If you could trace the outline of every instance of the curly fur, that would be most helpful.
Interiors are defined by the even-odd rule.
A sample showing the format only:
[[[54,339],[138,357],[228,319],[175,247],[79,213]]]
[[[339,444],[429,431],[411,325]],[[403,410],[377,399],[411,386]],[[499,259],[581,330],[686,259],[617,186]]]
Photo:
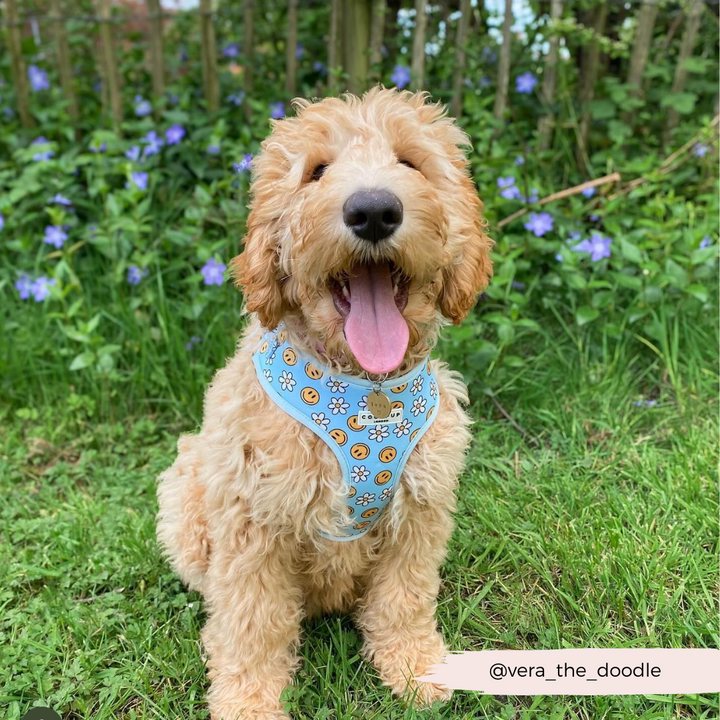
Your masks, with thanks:
[[[296,101],[297,116],[276,122],[253,166],[252,203],[244,252],[233,262],[238,284],[243,288],[251,320],[233,358],[216,375],[206,394],[203,424],[199,434],[180,437],[176,462],[160,476],[158,538],[170,562],[186,584],[204,595],[209,618],[203,632],[211,683],[208,698],[212,720],[288,718],[278,698],[298,663],[297,650],[301,618],[317,612],[352,611],[364,636],[364,655],[374,663],[383,681],[394,691],[425,703],[449,697],[447,689],[411,680],[443,657],[445,649],[434,618],[440,570],[451,531],[455,487],[469,439],[466,389],[460,376],[434,360],[441,400],[436,419],[409,458],[394,499],[373,530],[362,538],[345,544],[323,539],[317,531],[334,532],[334,519],[344,510],[344,487],[337,459],[322,439],[283,412],[260,386],[250,358],[262,331],[285,321],[293,345],[341,372],[364,375],[345,342],[342,320],[328,291],[328,279],[360,260],[391,260],[412,278],[404,317],[410,327],[410,342],[403,364],[394,372],[403,374],[428,354],[443,322],[461,322],[490,278],[490,240],[485,233],[481,209],[463,151],[468,139],[439,104],[428,104],[426,94],[373,89],[363,97],[328,98],[319,102]],[[404,205],[404,224],[387,240],[373,247],[354,237],[342,221],[342,203],[352,192],[365,187],[390,187]],[[312,170],[321,163],[328,166],[320,182],[311,182]],[[411,161],[416,170],[397,161]]]

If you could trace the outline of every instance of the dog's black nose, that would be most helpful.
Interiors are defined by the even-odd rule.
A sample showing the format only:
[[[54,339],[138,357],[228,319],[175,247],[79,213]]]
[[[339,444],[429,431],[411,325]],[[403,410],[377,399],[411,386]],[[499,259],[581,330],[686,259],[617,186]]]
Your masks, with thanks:
[[[358,237],[375,243],[387,238],[399,227],[403,219],[403,206],[398,197],[386,190],[368,190],[356,192],[347,199],[343,207],[343,218],[345,223]]]

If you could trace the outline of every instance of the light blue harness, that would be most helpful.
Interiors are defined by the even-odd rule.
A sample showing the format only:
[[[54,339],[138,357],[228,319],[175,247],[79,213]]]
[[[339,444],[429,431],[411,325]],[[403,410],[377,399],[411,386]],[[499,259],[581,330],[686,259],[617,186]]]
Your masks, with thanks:
[[[344,541],[357,539],[369,531],[391,499],[410,453],[434,420],[439,399],[438,384],[429,359],[403,376],[382,382],[382,390],[392,403],[392,412],[387,420],[375,418],[367,407],[368,396],[373,390],[373,382],[344,375],[333,375],[313,358],[304,357],[286,342],[286,331],[281,327],[264,335],[253,358],[258,379],[268,394],[284,411],[319,435],[331,448],[339,461],[347,491],[347,518],[338,523],[344,531],[343,535],[336,536],[320,533],[329,540]]]

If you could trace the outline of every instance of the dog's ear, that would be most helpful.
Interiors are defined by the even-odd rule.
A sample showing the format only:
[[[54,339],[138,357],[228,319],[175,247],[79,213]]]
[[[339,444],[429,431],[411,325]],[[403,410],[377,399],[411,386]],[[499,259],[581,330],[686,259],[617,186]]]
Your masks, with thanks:
[[[455,242],[459,240],[458,251],[451,264],[442,269],[442,287],[439,297],[439,304],[442,314],[455,324],[461,323],[475,303],[479,294],[485,289],[492,275],[492,266],[490,255],[493,242],[484,232],[485,224],[481,215],[482,205],[477,195],[473,183],[467,178],[464,213],[467,219],[456,229]]]
[[[272,330],[279,324],[286,309],[279,277],[279,256],[273,221],[258,220],[255,212],[251,212],[248,221],[248,232],[245,238],[245,247],[243,252],[233,260],[232,265],[236,283],[244,292],[247,311],[257,313],[262,326]]]

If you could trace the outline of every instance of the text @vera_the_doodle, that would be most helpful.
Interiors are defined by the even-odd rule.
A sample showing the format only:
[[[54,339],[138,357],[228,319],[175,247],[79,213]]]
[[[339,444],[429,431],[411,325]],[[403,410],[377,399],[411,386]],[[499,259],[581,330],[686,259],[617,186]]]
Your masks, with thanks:
[[[475,690],[489,694],[546,695],[587,695],[704,693],[720,691],[720,650],[712,649],[591,649],[472,651],[447,654],[442,664],[433,666],[417,680],[446,686],[453,689]]]

